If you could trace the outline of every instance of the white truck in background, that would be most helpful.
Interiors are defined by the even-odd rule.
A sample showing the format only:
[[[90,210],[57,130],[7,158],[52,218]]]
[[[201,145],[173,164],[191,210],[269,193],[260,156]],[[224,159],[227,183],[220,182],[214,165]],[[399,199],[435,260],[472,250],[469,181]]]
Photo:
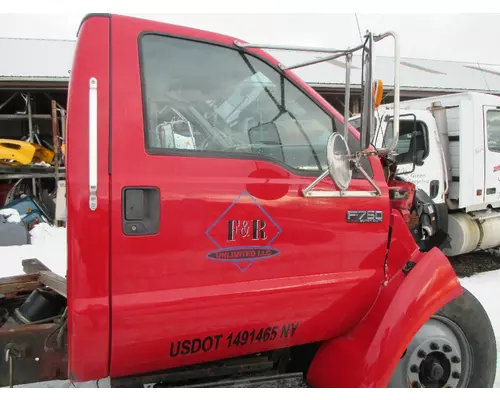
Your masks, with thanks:
[[[424,242],[438,232],[444,233],[436,244],[449,257],[500,246],[500,97],[476,92],[464,92],[400,102],[400,132],[395,154],[389,158],[397,164],[396,177],[414,183],[420,191],[420,201],[431,207],[420,207],[429,219],[428,230],[423,223],[416,239]],[[392,123],[393,104],[381,105],[375,113],[376,127],[372,143],[377,148],[385,148],[392,139]],[[360,120],[355,116],[350,122],[357,128]]]

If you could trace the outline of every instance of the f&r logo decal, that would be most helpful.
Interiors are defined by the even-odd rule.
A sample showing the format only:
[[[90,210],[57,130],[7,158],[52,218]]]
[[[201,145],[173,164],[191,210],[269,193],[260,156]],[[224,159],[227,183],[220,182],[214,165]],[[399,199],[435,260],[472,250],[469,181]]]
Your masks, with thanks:
[[[255,199],[245,190],[222,214],[206,232],[207,236],[217,248],[207,254],[208,259],[220,262],[232,263],[243,273],[255,262],[262,259],[273,257],[279,254],[279,250],[271,246],[281,232],[281,228]]]
[[[263,220],[254,220],[249,221],[245,220],[228,220],[228,241],[235,241],[238,236],[242,238],[247,238],[252,236],[252,240],[266,240],[267,236],[265,230],[267,223]]]

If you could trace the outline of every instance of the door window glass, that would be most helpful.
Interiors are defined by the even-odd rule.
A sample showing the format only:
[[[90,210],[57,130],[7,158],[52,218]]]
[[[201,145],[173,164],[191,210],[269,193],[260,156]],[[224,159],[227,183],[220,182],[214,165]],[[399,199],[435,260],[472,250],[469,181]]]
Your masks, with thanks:
[[[303,92],[266,63],[246,53],[222,46],[152,34],[141,37],[141,70],[145,108],[146,147],[149,152],[167,154],[178,152],[195,155],[206,152],[219,157],[227,155],[257,155],[272,159],[295,170],[318,172],[327,169],[326,148],[329,135],[333,132],[343,132],[343,124],[337,119],[330,116]],[[350,133],[349,144],[351,151],[357,150],[360,142]],[[366,158],[362,166],[372,175],[369,162]]]

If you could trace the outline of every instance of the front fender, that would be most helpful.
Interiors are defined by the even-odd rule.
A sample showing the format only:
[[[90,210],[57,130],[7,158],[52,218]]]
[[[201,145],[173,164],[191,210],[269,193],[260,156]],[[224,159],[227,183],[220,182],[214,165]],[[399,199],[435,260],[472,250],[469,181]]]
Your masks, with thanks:
[[[310,366],[307,376],[308,383],[315,387],[387,387],[388,384],[400,358],[413,337],[424,323],[443,306],[462,293],[462,288],[454,271],[445,255],[437,247],[424,254],[417,252],[413,260],[416,264],[407,275],[401,271],[393,275],[386,287],[382,288],[372,308],[358,325],[347,335],[333,339],[323,344],[316,354]]]

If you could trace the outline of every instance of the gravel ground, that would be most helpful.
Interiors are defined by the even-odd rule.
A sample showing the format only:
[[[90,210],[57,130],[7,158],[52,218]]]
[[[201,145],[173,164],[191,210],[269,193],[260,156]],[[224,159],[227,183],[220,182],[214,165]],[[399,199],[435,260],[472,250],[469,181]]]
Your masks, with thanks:
[[[304,380],[300,379],[290,379],[285,382],[287,383],[279,384],[280,385],[274,383],[258,385],[252,386],[252,388],[309,388],[309,387],[305,382]]]
[[[468,254],[461,255],[449,258],[459,278],[470,277],[478,273],[500,270],[500,252],[497,250],[492,250],[490,251],[480,251]]]

